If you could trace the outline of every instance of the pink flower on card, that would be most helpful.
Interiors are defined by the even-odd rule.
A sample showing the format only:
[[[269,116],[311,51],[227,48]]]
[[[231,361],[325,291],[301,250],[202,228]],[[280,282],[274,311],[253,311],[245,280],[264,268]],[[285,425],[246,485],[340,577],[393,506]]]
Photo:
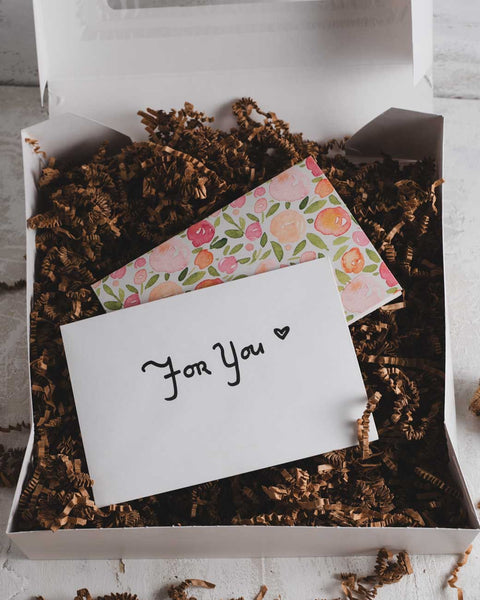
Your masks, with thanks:
[[[239,208],[243,207],[246,201],[246,196],[244,195],[239,198],[232,202],[231,202],[230,206],[233,208]]]
[[[146,265],[146,260],[144,257],[140,257],[136,259],[134,264],[134,268],[138,268],[143,267]]]
[[[309,156],[306,160],[306,166],[311,172],[314,177],[318,177],[322,175],[323,175],[323,173],[321,169],[314,159],[312,158],[314,157]]]
[[[198,247],[208,243],[213,239],[215,233],[215,229],[211,223],[206,220],[200,222],[193,225],[187,229],[187,237],[192,243],[196,247]]]
[[[266,191],[264,187],[259,187],[254,190],[254,197],[258,198],[264,195],[265,195]]]
[[[190,256],[190,250],[184,241],[177,237],[167,241],[155,248],[150,252],[149,259],[150,265],[154,271],[171,273],[183,270],[188,264]]]
[[[358,230],[353,233],[352,238],[355,243],[359,246],[363,247],[369,244],[369,240],[366,234],[361,230]]]
[[[288,169],[273,179],[269,186],[269,190],[272,197],[279,202],[293,202],[301,200],[307,196],[309,192],[309,186],[310,182],[308,176],[303,170],[295,166]]]
[[[219,270],[223,272],[228,274],[232,274],[237,268],[238,264],[236,258],[233,256],[228,256],[219,261],[218,266]]]
[[[345,308],[352,313],[362,313],[366,311],[381,302],[383,296],[383,292],[379,284],[375,278],[366,274],[360,274],[349,282],[341,293],[342,302]]]
[[[390,287],[392,287],[398,284],[397,280],[396,279],[390,270],[386,265],[384,262],[382,262],[379,269],[379,273],[381,277],[385,280],[386,284]]]
[[[97,289],[101,284],[102,283],[101,280],[94,283],[92,286],[93,289]]]
[[[301,263],[306,262],[313,260],[317,258],[317,255],[315,251],[306,251],[301,255],[300,260]]]
[[[146,269],[141,269],[135,273],[134,278],[134,283],[138,285],[143,283],[146,281],[147,277],[147,273]]]
[[[247,243],[245,246],[245,250],[247,250],[249,252],[253,251],[254,247],[255,246],[251,243]]]
[[[182,293],[183,291],[182,287],[177,283],[173,281],[167,281],[159,284],[153,288],[150,292],[148,299],[150,301],[154,301],[159,299],[168,297]]]
[[[140,304],[140,299],[139,295],[135,293],[136,294],[132,294],[125,299],[124,303],[124,307],[126,308]]]
[[[254,212],[258,214],[264,212],[267,207],[268,203],[266,198],[262,197],[257,200],[254,206]]]
[[[110,276],[113,279],[119,279],[123,278],[126,272],[126,266],[123,266],[123,267],[111,273]]]
[[[245,231],[245,235],[248,240],[253,241],[261,237],[262,235],[262,230],[261,226],[259,222],[254,222],[247,227]]]
[[[274,259],[272,258],[268,258],[270,259],[263,260],[258,266],[255,271],[255,274],[258,274],[270,271],[279,267],[279,266],[278,262]]]

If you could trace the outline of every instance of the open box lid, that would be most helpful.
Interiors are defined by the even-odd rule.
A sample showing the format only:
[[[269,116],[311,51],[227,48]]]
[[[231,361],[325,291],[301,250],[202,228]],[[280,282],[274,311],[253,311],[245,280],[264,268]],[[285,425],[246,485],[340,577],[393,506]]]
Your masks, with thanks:
[[[70,112],[89,117],[138,139],[145,137],[136,113],[140,108],[179,108],[187,99],[199,109],[215,116],[220,127],[230,126],[230,104],[234,99],[245,96],[253,97],[263,109],[275,109],[280,117],[292,123],[292,128],[316,140],[350,134],[390,106],[427,111],[431,111],[432,91],[427,75],[432,63],[432,0],[252,0],[247,2],[239,0],[34,0],[37,49],[42,96],[48,83],[50,115]]]

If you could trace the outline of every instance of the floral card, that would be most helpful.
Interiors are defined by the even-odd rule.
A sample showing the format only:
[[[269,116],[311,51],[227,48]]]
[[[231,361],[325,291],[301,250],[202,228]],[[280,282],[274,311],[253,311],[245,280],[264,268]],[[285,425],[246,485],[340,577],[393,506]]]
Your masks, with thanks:
[[[220,286],[210,287],[193,294],[184,294],[64,325],[61,329],[89,473],[94,480],[93,493],[98,506],[109,505],[275,465],[354,445],[357,441],[356,421],[366,406],[366,391],[330,264],[327,260],[314,260],[290,269],[280,269]],[[372,439],[376,439],[372,422]]]
[[[93,287],[105,310],[111,311],[210,286],[252,275],[328,256],[332,262],[347,321],[351,324],[401,294],[400,285],[312,156],[303,161],[239,198],[215,213],[95,283]]]

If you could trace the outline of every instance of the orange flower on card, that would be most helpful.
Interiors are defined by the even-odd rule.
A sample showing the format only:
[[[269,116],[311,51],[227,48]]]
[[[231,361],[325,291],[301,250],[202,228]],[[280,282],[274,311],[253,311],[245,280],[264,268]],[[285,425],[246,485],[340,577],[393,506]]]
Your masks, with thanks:
[[[315,220],[314,226],[316,230],[323,234],[338,236],[342,235],[351,227],[351,219],[347,211],[340,207],[336,207],[334,208],[327,208],[319,212]]]
[[[270,231],[274,237],[276,237],[280,243],[284,244],[296,242],[305,236],[307,224],[303,215],[295,210],[288,209],[281,212],[272,219],[270,226]]]
[[[341,261],[343,269],[346,273],[353,273],[357,274],[361,272],[365,265],[365,261],[363,256],[358,247],[354,247],[343,254]]]
[[[323,197],[327,196],[335,191],[332,185],[329,180],[325,178],[326,179],[321,179],[317,184],[315,188],[315,192],[318,196]]]
[[[210,265],[213,261],[213,254],[209,251],[205,249],[202,249],[197,255],[195,259],[194,264],[200,268],[200,269],[204,269]]]
[[[173,281],[166,281],[159,284],[152,289],[149,295],[148,300],[149,302],[179,294],[183,292],[183,290],[180,285]]]
[[[218,285],[223,283],[222,279],[218,278],[214,278],[216,279],[210,279],[204,280],[199,283],[196,285],[195,290],[197,290],[213,286]]]

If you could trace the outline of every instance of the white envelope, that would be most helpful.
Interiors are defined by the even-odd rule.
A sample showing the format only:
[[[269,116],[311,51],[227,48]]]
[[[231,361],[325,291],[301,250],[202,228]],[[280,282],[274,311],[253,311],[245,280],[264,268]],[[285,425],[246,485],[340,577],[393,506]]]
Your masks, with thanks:
[[[95,481],[93,491],[96,504],[104,506],[280,464],[356,444],[356,419],[360,417],[368,399],[329,261],[322,259],[177,296],[65,325],[62,332],[89,471]]]

